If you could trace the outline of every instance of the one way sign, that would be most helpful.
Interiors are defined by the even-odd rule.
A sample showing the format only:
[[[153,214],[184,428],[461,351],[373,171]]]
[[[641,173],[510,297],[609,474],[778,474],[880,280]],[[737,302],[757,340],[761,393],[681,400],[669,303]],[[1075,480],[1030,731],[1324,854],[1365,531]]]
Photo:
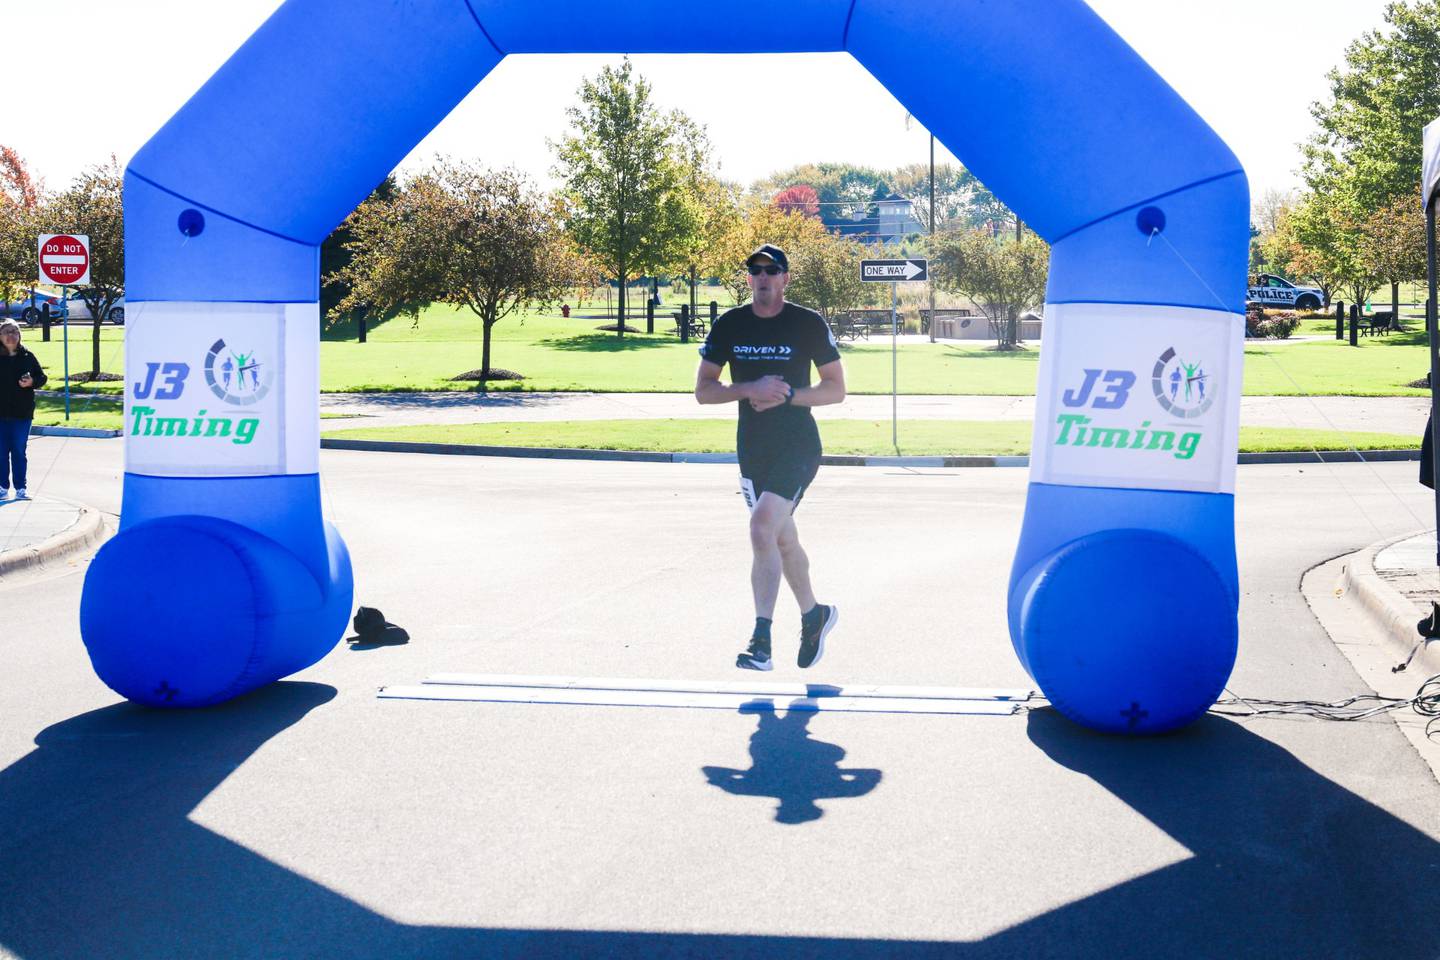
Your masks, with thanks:
[[[861,260],[861,280],[871,282],[887,282],[926,281],[928,277],[928,261],[924,259],[899,259],[895,260]]]

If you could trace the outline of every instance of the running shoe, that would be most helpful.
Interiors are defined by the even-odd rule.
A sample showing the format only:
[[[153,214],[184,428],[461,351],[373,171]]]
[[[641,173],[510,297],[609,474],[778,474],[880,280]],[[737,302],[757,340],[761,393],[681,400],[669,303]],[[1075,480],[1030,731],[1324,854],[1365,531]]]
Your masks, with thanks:
[[[824,653],[826,636],[838,621],[838,607],[829,605],[818,605],[821,611],[820,615],[810,620],[802,617],[802,627],[797,662],[799,667],[805,668],[811,667],[820,660]]]
[[[17,488],[15,492],[15,500],[28,500],[29,498],[26,488]]]
[[[771,643],[770,639],[752,638],[746,651],[738,655],[736,659],[737,668],[763,671],[770,671],[773,667],[771,656]]]

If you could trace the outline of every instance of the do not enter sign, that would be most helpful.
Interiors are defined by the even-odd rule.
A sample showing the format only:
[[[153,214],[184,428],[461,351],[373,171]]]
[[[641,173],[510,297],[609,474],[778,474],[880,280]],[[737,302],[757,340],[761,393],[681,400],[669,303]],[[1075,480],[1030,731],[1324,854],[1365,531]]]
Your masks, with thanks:
[[[90,281],[89,237],[82,235],[39,235],[38,243],[39,282],[66,286],[87,285]]]

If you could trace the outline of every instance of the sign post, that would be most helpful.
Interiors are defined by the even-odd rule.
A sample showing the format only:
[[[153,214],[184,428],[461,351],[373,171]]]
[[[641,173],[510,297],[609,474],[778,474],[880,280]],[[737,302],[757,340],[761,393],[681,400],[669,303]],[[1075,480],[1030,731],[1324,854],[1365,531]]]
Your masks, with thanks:
[[[70,380],[68,362],[68,287],[62,287],[62,321],[64,389],[65,419],[68,423],[70,419],[71,406],[70,397]]]
[[[68,364],[68,290],[70,286],[82,286],[90,283],[90,243],[87,235],[50,234],[39,236],[37,242],[38,282],[61,286],[62,295],[62,318],[64,329],[64,376],[65,420],[70,420],[70,384]]]
[[[909,258],[888,260],[861,260],[861,282],[890,282],[892,287],[892,445],[899,456],[898,434],[898,282],[928,282],[928,259]]]
[[[1440,284],[1440,271],[1437,267],[1436,215],[1440,196],[1440,118],[1426,125],[1423,132],[1422,199],[1426,225],[1427,253],[1427,285],[1426,324],[1430,361],[1430,381],[1431,403],[1430,419],[1427,425],[1431,442],[1431,467],[1433,475],[1435,463],[1440,463],[1440,447],[1435,443],[1440,437],[1440,352],[1440,304],[1437,300],[1437,288]],[[1440,566],[1440,481],[1435,481],[1435,510],[1437,529],[1437,566]]]

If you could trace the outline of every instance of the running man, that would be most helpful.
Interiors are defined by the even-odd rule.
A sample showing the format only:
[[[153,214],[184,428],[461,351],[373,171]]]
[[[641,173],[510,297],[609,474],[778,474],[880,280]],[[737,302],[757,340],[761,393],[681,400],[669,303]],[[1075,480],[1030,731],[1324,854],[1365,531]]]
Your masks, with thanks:
[[[750,514],[750,537],[753,554],[751,581],[756,617],[755,628],[747,649],[736,658],[737,668],[772,670],[770,633],[782,572],[803,613],[797,665],[808,669],[824,654],[825,639],[839,618],[836,606],[817,603],[810,581],[808,558],[799,541],[793,513],[817,472],[821,454],[820,436],[810,407],[841,403],[845,397],[844,371],[838,348],[825,320],[813,311],[785,301],[784,292],[790,280],[786,253],[766,243],[746,258],[752,302],[719,316],[702,347],[695,392],[699,404],[739,403],[737,446],[742,488]],[[728,362],[731,384],[723,384],[718,378]],[[811,387],[811,362],[818,370],[820,382]]]

